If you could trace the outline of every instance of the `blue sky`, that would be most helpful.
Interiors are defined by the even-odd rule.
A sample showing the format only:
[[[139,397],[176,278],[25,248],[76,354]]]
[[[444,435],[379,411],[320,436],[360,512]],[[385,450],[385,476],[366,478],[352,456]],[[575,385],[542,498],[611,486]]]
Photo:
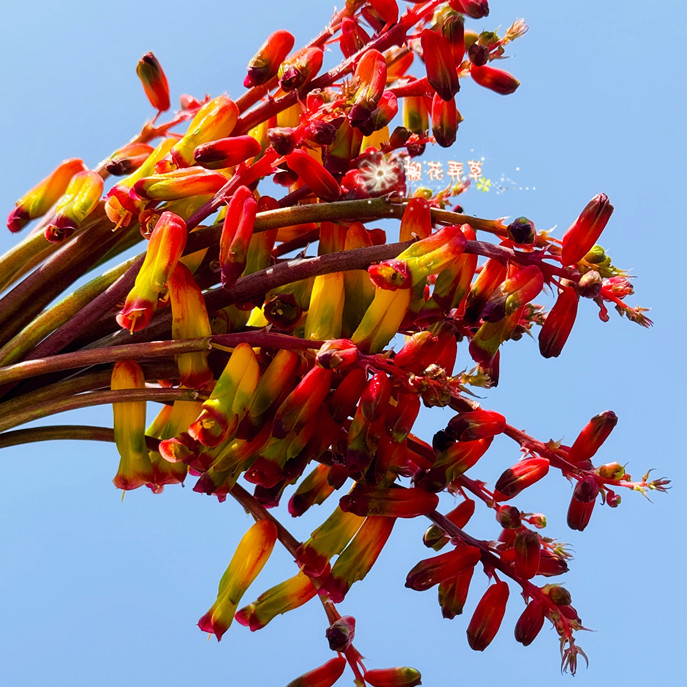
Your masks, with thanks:
[[[512,179],[516,187],[499,194],[471,189],[464,198],[465,211],[485,217],[528,215],[541,230],[558,225],[559,236],[594,194],[607,192],[616,209],[602,241],[616,263],[637,275],[634,303],[652,307],[653,330],[644,330],[616,316],[604,325],[588,302],[561,358],[543,361],[531,341],[505,347],[500,385],[483,402],[538,438],[573,438],[591,416],[610,407],[621,420],[603,449],[607,462],[618,459],[636,477],[649,468],[674,480],[674,489],[649,501],[627,492],[619,509],[598,508],[585,533],[571,533],[564,524],[571,486],[555,475],[516,501],[522,509],[547,513],[549,535],[570,543],[576,557],[563,581],[589,631],[578,637],[592,663],[574,679],[581,685],[606,685],[610,680],[631,687],[653,680],[673,681],[685,672],[682,665],[684,601],[680,540],[685,471],[681,422],[686,410],[681,385],[687,380],[680,347],[685,335],[680,252],[684,247],[681,199],[684,194],[685,45],[679,38],[687,13],[679,0],[667,0],[649,17],[647,2],[493,1],[491,16],[472,26],[491,30],[524,16],[531,31],[511,47],[507,66],[523,83],[514,96],[502,97],[466,82],[458,98],[463,121],[454,150],[427,154],[428,161],[483,159],[485,177]],[[55,443],[3,450],[4,488],[0,511],[0,683],[7,685],[186,685],[191,683],[280,685],[329,658],[322,611],[315,603],[277,620],[257,634],[235,625],[220,643],[206,640],[195,624],[214,599],[217,583],[250,520],[239,507],[177,488],[153,497],[148,490],[127,494],[123,504],[111,481],[117,461],[113,446]],[[319,30],[330,16],[330,3],[223,3],[212,0],[196,6],[176,2],[52,3],[27,0],[4,11],[0,32],[2,75],[0,206],[8,213],[16,199],[64,158],[78,156],[93,165],[131,137],[151,112],[133,70],[141,55],[153,49],[166,70],[175,100],[181,93],[239,95],[246,62],[271,30],[288,28],[300,44]],[[401,522],[373,573],[350,593],[340,610],[358,617],[357,645],[373,668],[409,664],[422,670],[425,685],[471,684],[554,685],[572,680],[560,675],[556,635],[548,627],[528,649],[513,641],[512,628],[522,606],[513,588],[510,607],[499,636],[482,655],[468,649],[464,629],[485,585],[477,576],[465,615],[449,622],[441,619],[434,591],[419,593],[403,589],[406,572],[426,553],[419,540],[425,525]],[[277,552],[246,598],[252,597],[295,572],[288,554]],[[516,449],[496,443],[480,478],[494,476],[517,459]],[[109,424],[110,409],[81,412],[81,422]],[[315,520],[293,522],[294,534],[306,538]],[[496,536],[488,519],[476,525],[477,536]],[[424,437],[447,418],[425,418]],[[0,250],[15,240],[8,233],[0,235]]]

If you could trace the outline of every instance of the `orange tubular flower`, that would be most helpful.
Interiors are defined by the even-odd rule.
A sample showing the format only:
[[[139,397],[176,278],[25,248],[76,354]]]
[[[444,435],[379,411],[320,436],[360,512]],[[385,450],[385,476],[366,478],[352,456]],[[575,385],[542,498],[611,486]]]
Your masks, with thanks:
[[[395,667],[384,669],[376,669],[365,671],[364,676],[365,681],[372,687],[415,687],[421,684],[421,675],[419,671],[411,667]]]
[[[478,563],[481,557],[481,552],[479,548],[471,546],[458,546],[453,550],[435,557],[420,561],[407,575],[405,586],[416,591],[425,591],[433,586],[452,579],[467,569],[472,568]]]
[[[145,485],[153,480],[153,469],[145,442],[145,425],[146,405],[145,401],[135,401],[132,402],[113,403],[115,441],[120,457],[120,463],[113,483],[118,489],[129,490]],[[138,389],[145,389],[145,379],[140,366],[134,361],[120,361],[114,365],[111,380],[111,390]]]
[[[568,461],[575,464],[579,464],[591,459],[606,440],[616,425],[618,420],[616,414],[612,411],[604,411],[591,419],[583,429],[570,448],[568,452]]]
[[[519,87],[520,82],[508,72],[491,67],[487,65],[479,66],[472,64],[470,66],[470,73],[474,81],[480,85],[502,95],[507,95],[512,93]]]
[[[507,582],[498,581],[487,590],[475,609],[467,630],[468,643],[473,650],[482,651],[489,645],[496,635],[504,616],[509,593]]]
[[[546,358],[558,357],[570,334],[577,314],[579,298],[573,286],[563,286],[554,305],[548,314],[539,334],[538,341],[541,355]]]
[[[165,211],[160,217],[154,228],[149,241],[145,258],[132,289],[128,295],[123,309],[117,316],[117,321],[120,326],[133,332],[144,328],[150,321],[157,307],[158,297],[176,266],[184,250],[187,236],[187,228],[183,220],[173,213]]]
[[[137,170],[153,152],[153,148],[149,145],[144,143],[129,143],[121,148],[112,155],[106,165],[107,172],[113,176],[120,176],[127,175]]]
[[[272,33],[249,63],[247,69],[247,75],[244,80],[244,86],[248,88],[264,84],[277,74],[280,66],[294,46],[294,36],[284,29]]]
[[[172,338],[177,339],[199,338],[210,336],[212,332],[203,296],[190,271],[183,263],[179,262],[168,281],[168,286],[172,315]],[[177,356],[177,364],[179,368],[181,384],[191,388],[202,388],[212,380],[213,374],[207,363],[208,352],[197,353],[187,353]]]
[[[146,95],[152,106],[160,112],[168,110],[170,106],[170,97],[167,79],[158,60],[152,52],[148,52],[139,61],[136,68],[136,72],[143,86]]]
[[[446,101],[452,100],[460,88],[457,72],[449,40],[443,34],[425,28],[421,35],[421,44],[429,83],[440,98]]]
[[[176,166],[183,167],[192,165],[194,161],[194,151],[201,144],[227,137],[232,133],[239,115],[238,106],[228,97],[223,95],[210,100],[201,107],[191,122],[187,131],[181,139],[174,144],[170,151],[170,156]]]
[[[427,515],[436,509],[439,500],[437,495],[418,488],[404,488],[378,489],[357,484],[349,494],[342,497],[340,501],[341,510],[363,516],[377,516],[411,518],[421,515]]]
[[[563,266],[575,264],[585,256],[597,241],[609,220],[614,209],[606,195],[602,193],[595,196],[587,205],[578,218],[569,228],[563,236],[561,258]]]
[[[299,607],[314,597],[317,593],[309,578],[300,571],[297,575],[273,587],[260,595],[256,601],[236,612],[235,619],[241,624],[249,627],[252,632],[264,627],[277,616]]]
[[[262,569],[270,556],[277,538],[277,528],[272,520],[259,520],[248,531],[241,540],[225,572],[220,581],[217,599],[208,612],[200,618],[198,625],[202,631],[213,633],[219,641],[232,623],[240,599]]]
[[[383,517],[367,517],[356,534],[337,559],[329,575],[325,577],[323,587],[327,592],[331,600],[335,603],[341,602],[354,582],[364,579],[375,563],[390,535],[395,522],[395,518]]]
[[[219,259],[221,270],[221,283],[224,288],[229,288],[235,283],[245,268],[246,264],[248,249],[253,234],[253,230],[257,208],[257,203],[251,191],[245,186],[241,186],[233,194],[228,204],[220,238]]]
[[[280,79],[279,84],[281,89],[286,92],[299,88],[314,78],[320,70],[323,60],[323,50],[318,47],[311,47],[298,52],[291,58],[281,64],[278,72]]]
[[[228,138],[224,138],[199,145],[194,152],[194,159],[196,163],[205,168],[215,170],[234,166],[260,154],[262,149],[260,143],[250,135],[243,135]]]
[[[141,198],[153,200],[173,200],[207,194],[214,194],[225,185],[228,179],[221,173],[197,167],[177,169],[163,174],[155,174],[138,180],[133,187],[133,192]]]
[[[30,220],[40,217],[45,214],[54,203],[66,192],[73,177],[77,174],[86,170],[83,160],[74,158],[63,161],[54,171],[18,200],[16,206],[8,216],[7,225],[11,232],[19,232]]]
[[[515,496],[525,489],[541,479],[548,473],[549,467],[549,459],[538,457],[522,459],[515,465],[505,471],[496,482],[494,494],[494,501],[500,501],[507,500]]]
[[[96,207],[100,199],[103,189],[103,179],[97,172],[85,171],[77,174],[73,177],[65,193],[58,202],[55,208],[54,219],[46,226],[45,233],[46,239],[52,242],[59,242],[70,236]]]
[[[350,123],[368,135],[374,130],[369,121],[383,94],[387,79],[387,67],[384,55],[375,49],[368,49],[358,61],[353,79],[356,89],[353,99],[353,105],[349,114]]]
[[[288,683],[287,687],[332,687],[338,680],[342,674],[347,664],[346,659],[342,656],[337,656],[326,663],[304,674]]]
[[[303,150],[298,149],[286,156],[286,162],[289,168],[295,172],[317,197],[327,201],[333,201],[338,199],[341,193],[340,186],[331,174],[315,159]]]

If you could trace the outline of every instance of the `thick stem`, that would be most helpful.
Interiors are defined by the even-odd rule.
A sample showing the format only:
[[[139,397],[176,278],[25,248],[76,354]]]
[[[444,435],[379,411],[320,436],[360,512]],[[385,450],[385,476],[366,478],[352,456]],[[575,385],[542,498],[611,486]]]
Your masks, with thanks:
[[[74,440],[97,441],[115,443],[114,429],[106,427],[79,425],[57,425],[9,431],[0,434],[0,449],[30,443],[58,440]],[[151,437],[146,437],[146,444],[149,450],[156,450],[160,441]]]

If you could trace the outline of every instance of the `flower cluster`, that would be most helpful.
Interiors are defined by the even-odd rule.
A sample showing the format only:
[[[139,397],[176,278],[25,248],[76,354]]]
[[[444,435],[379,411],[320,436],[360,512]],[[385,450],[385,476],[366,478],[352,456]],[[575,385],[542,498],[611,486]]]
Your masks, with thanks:
[[[470,217],[449,203],[465,187],[408,197],[404,169],[430,145],[452,146],[461,120],[456,101],[465,78],[504,96],[520,85],[513,75],[494,66],[527,27],[520,19],[503,34],[467,28],[490,12],[486,0],[415,0],[403,12],[395,0],[348,0],[324,32],[298,51],[289,31],[272,33],[248,64],[242,96],[198,99],[186,95],[169,121],[157,123],[170,106],[168,82],[155,55],[147,53],[135,69],[156,115],[133,140],[91,171],[82,160],[68,160],[21,198],[7,220],[11,232],[40,220],[20,249],[0,258],[1,287],[17,284],[0,302],[0,445],[57,438],[111,439],[121,457],[113,484],[124,491],[146,486],[156,493],[192,478],[195,493],[238,500],[255,518],[223,575],[216,600],[197,624],[220,640],[234,620],[256,631],[281,614],[319,598],[327,617],[326,637],[336,658],[289,683],[293,687],[333,686],[348,664],[358,685],[400,687],[421,684],[416,668],[367,669],[354,644],[355,620],[338,611],[352,585],[367,576],[401,518],[429,519],[423,542],[433,552],[407,572],[406,587],[421,592],[437,586],[441,614],[450,619],[462,613],[476,570],[491,580],[466,627],[469,647],[482,652],[498,632],[514,587],[527,602],[515,628],[515,639],[528,646],[548,619],[560,636],[564,665],[574,670],[579,654],[573,633],[583,627],[568,590],[547,580],[566,572],[570,555],[556,540],[542,534],[545,518],[510,505],[510,500],[555,470],[572,482],[567,525],[584,531],[597,504],[620,505],[619,489],[665,490],[666,480],[632,480],[621,464],[595,460],[617,419],[610,410],[593,417],[570,446],[539,441],[510,425],[505,416],[478,403],[470,390],[498,385],[502,345],[532,334],[544,358],[559,356],[571,334],[580,302],[593,301],[606,321],[608,303],[630,319],[648,327],[644,309],[626,305],[633,287],[597,243],[614,210],[605,194],[594,196],[560,240],[538,229],[527,216],[508,221]],[[112,402],[114,429],[64,426],[10,431],[24,422],[65,410]],[[296,566],[287,579],[243,606],[243,596],[268,560],[277,540],[291,552]],[[497,435],[509,438],[522,455],[491,486],[477,478],[479,464]],[[283,500],[294,519],[326,501],[330,513],[306,540],[298,541],[274,514]],[[83,285],[57,307],[50,302],[79,277],[140,241],[145,252]],[[445,428],[424,440],[416,422],[421,406],[446,408]],[[476,539],[466,529],[478,512],[492,515],[494,540]],[[396,237],[372,224],[382,217],[401,220]],[[342,56],[340,63],[323,72],[326,45]],[[438,511],[441,492],[453,494],[456,504],[447,514]],[[146,428],[146,400],[162,403],[159,413]],[[459,347],[473,360],[468,370],[455,368]],[[549,310],[538,300],[549,293],[555,298]]]

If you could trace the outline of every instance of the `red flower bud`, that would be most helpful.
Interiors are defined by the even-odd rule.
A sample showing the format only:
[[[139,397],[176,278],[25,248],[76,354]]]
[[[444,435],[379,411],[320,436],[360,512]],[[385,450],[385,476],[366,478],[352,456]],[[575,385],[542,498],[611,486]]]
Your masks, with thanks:
[[[568,461],[575,464],[579,464],[592,458],[611,433],[617,423],[618,419],[615,413],[609,410],[601,413],[593,417],[585,426],[578,436],[568,452]]]
[[[519,87],[520,82],[508,72],[491,67],[487,65],[481,66],[471,64],[470,69],[470,73],[474,81],[480,85],[496,92],[502,95],[507,95],[512,93]]]
[[[539,568],[541,543],[538,533],[529,530],[525,530],[516,535],[513,545],[515,552],[515,570],[518,575],[526,579],[530,579],[536,575]]]
[[[514,632],[516,640],[526,646],[530,645],[542,629],[545,617],[545,607],[543,602],[539,599],[535,599],[528,604],[518,620],[516,624]]]
[[[563,286],[554,305],[548,314],[539,334],[538,341],[541,354],[544,358],[558,357],[570,334],[576,317],[579,299],[575,289],[571,286]]]
[[[289,168],[294,171],[316,196],[326,201],[333,201],[338,199],[341,193],[339,185],[334,178],[318,161],[303,150],[298,149],[286,156],[286,162]]]
[[[492,437],[503,432],[506,424],[504,416],[496,412],[482,409],[461,413],[457,415],[449,421],[446,431],[451,438],[462,442],[488,438]]]
[[[480,548],[469,546],[459,546],[453,550],[435,557],[423,560],[413,567],[407,576],[405,586],[416,591],[424,591],[435,585],[454,578],[468,568],[473,568],[479,561],[481,557]]]
[[[130,174],[138,169],[153,151],[152,147],[144,143],[129,143],[121,148],[112,155],[106,165],[106,169],[108,173],[114,176],[121,176]]]
[[[497,508],[496,517],[497,522],[505,529],[513,529],[521,527],[521,513],[516,507],[508,505],[502,505]]]
[[[449,14],[443,21],[440,27],[441,32],[449,41],[454,62],[456,65],[460,65],[464,57],[465,49],[464,21],[463,17],[457,14]]]
[[[284,30],[278,30],[271,34],[248,64],[248,72],[243,85],[248,88],[264,84],[277,73],[281,64],[293,47],[295,40],[292,34]]]
[[[540,553],[540,557],[539,568],[536,574],[548,577],[556,576],[566,573],[568,570],[568,566],[564,557],[558,554],[548,551],[547,549],[543,549]]]
[[[505,613],[507,601],[509,596],[509,589],[506,582],[499,581],[489,587],[475,609],[467,630],[468,643],[473,650],[482,651],[491,643],[497,633]]]
[[[561,258],[563,266],[575,264],[583,258],[595,244],[609,220],[614,208],[610,203],[607,195],[602,193],[595,196],[586,206],[579,217],[570,227],[563,236]]]
[[[340,508],[345,512],[349,512],[363,516],[375,515],[380,516],[410,518],[428,514],[435,510],[438,504],[439,500],[437,495],[418,488],[403,488],[378,489],[357,485],[352,491],[340,499]]]
[[[168,110],[170,106],[170,98],[168,82],[160,63],[152,52],[148,52],[139,61],[136,68],[137,75],[141,81],[146,95],[152,106],[160,112]]]
[[[330,625],[327,629],[325,635],[330,647],[331,651],[344,652],[351,644],[355,635],[355,618],[351,616],[343,616]]]
[[[289,683],[286,687],[332,687],[343,673],[347,663],[346,659],[342,656],[337,656],[323,665],[304,674]]]
[[[421,684],[421,673],[412,667],[395,667],[397,668],[380,669],[376,669],[365,671],[364,676],[365,681],[372,687],[415,687]]]
[[[593,475],[589,475],[579,482],[575,487],[568,511],[567,518],[567,524],[572,529],[582,531],[586,528],[590,520],[595,503],[596,498],[600,491],[597,479]]]
[[[449,6],[456,11],[476,19],[485,17],[489,15],[489,8],[487,0],[448,0]]]
[[[360,25],[352,18],[346,17],[342,20],[341,27],[341,35],[339,41],[340,47],[344,57],[348,58],[360,50],[370,41],[370,37]]]
[[[432,132],[437,143],[442,147],[447,148],[453,145],[456,139],[458,124],[463,120],[456,107],[454,99],[444,100],[435,94],[432,101],[431,115],[432,123]]]
[[[252,237],[257,207],[253,194],[246,186],[241,186],[234,192],[228,204],[219,243],[219,261],[221,269],[221,283],[224,288],[229,288],[235,283],[245,269],[249,245]]]
[[[367,270],[371,280],[375,285],[381,289],[395,291],[398,289],[409,289],[412,285],[412,278],[406,262],[396,259],[392,259],[376,264],[370,265]]]
[[[541,479],[548,473],[549,465],[548,459],[539,457],[523,459],[507,470],[500,476],[495,485],[494,498],[497,501],[507,500],[515,496],[525,489]]]
[[[457,72],[449,40],[439,32],[426,29],[421,33],[421,44],[429,83],[440,98],[446,101],[452,100],[460,88]]]
[[[466,568],[452,580],[444,582],[439,585],[438,598],[442,613],[443,618],[451,619],[462,613],[467,597],[471,580],[474,572],[474,568]]]
[[[197,164],[208,169],[219,169],[234,166],[261,153],[260,143],[250,135],[242,135],[213,141],[199,145],[194,152],[194,159]]]
[[[399,12],[396,0],[368,0],[369,3],[382,20],[388,24],[395,24],[398,20]]]

